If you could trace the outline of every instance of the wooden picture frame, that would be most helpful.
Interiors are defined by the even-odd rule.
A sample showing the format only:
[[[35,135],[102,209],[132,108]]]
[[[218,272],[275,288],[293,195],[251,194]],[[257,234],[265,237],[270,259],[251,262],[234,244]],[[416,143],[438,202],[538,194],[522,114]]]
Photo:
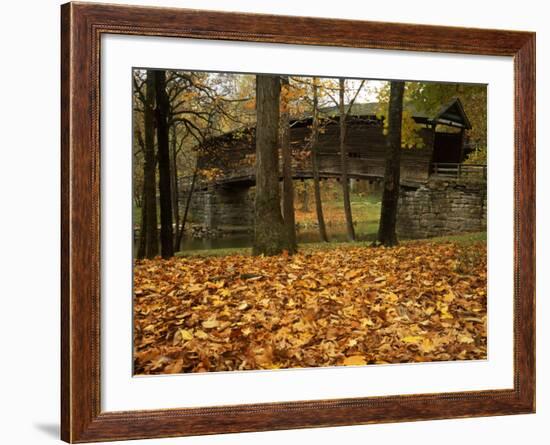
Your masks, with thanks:
[[[344,425],[528,413],[535,412],[535,34],[528,32],[476,29],[295,17],[97,4],[68,3],[62,6],[61,142],[62,148],[61,171],[62,233],[61,256],[61,328],[62,332],[61,385],[61,437],[68,442],[84,442]],[[217,407],[121,412],[102,412],[100,402],[100,137],[100,38],[105,33],[275,43],[507,56],[514,57],[515,94],[514,339],[514,389],[273,403]]]

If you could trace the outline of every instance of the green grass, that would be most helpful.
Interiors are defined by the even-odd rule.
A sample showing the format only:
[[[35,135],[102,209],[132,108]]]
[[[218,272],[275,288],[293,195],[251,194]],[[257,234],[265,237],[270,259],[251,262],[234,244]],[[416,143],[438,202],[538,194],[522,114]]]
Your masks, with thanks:
[[[405,240],[401,241],[401,245],[417,243],[430,243],[434,244],[453,243],[466,246],[477,242],[486,241],[486,232],[477,232],[472,233],[444,236],[418,240]],[[242,248],[228,248],[200,250],[193,250],[177,252],[175,256],[184,257],[215,257],[231,255],[251,255],[251,247],[244,247]],[[322,243],[324,242],[299,244],[298,250],[303,253],[309,253],[322,250],[329,250],[337,248],[344,248],[371,247],[372,240],[349,242],[338,242]]]
[[[437,237],[431,238],[427,240],[420,240],[422,241],[428,241],[434,243],[440,243],[453,242],[462,245],[467,245],[487,240],[487,235],[485,231],[483,232],[478,232]],[[415,242],[420,241],[418,240],[404,241],[407,242]]]
[[[251,247],[238,247],[236,248],[223,248],[215,249],[193,250],[188,250],[176,252],[174,256],[181,257],[216,257],[232,255],[251,255]]]
[[[373,205],[378,205],[378,207],[381,203],[382,195],[379,193],[369,193],[365,194],[363,193],[359,194],[355,193],[351,193],[351,200],[352,204],[356,203],[360,203],[362,204],[366,202],[367,203]]]

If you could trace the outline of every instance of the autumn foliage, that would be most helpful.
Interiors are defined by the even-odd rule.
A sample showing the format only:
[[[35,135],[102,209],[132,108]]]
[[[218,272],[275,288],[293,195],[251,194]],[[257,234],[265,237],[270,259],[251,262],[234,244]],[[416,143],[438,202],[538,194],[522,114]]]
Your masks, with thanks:
[[[185,257],[169,259],[136,260],[134,274],[134,370],[136,374],[151,374],[264,369],[479,359],[485,359],[487,354],[486,323],[486,244],[482,242],[469,244],[414,242],[397,248],[343,247],[306,251],[293,256],[259,257],[236,255],[221,257]]]

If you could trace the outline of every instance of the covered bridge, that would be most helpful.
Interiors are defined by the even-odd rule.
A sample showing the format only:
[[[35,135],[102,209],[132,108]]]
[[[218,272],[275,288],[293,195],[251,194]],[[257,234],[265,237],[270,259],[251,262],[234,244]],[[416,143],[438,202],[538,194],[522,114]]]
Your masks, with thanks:
[[[462,163],[472,149],[466,142],[466,131],[472,127],[459,99],[455,98],[432,116],[414,112],[413,118],[418,127],[417,131],[422,143],[412,148],[403,148],[401,178],[404,183],[418,183],[425,182],[430,174],[434,173],[439,165],[444,164],[450,168]],[[383,177],[386,152],[386,136],[384,135],[383,120],[376,115],[376,103],[355,105],[347,122],[347,134],[346,141],[349,157],[348,163],[351,178],[361,179],[374,179]],[[255,127],[250,127],[233,131],[208,140],[201,148],[201,154],[198,161],[200,169],[217,169],[216,182],[226,184],[246,181],[254,183],[255,135]],[[329,109],[328,116],[321,118],[320,131],[316,148],[319,157],[320,173],[321,178],[340,176],[341,170],[339,148],[339,121],[338,116],[331,115]],[[310,148],[312,117],[291,121],[290,137],[294,161],[293,174],[295,178],[307,179],[312,177]]]
[[[243,220],[243,215],[253,214],[248,210],[252,204],[247,190],[255,184],[255,126],[223,134],[206,141],[201,148],[198,163],[198,169],[216,171],[211,179],[195,185],[194,213],[202,212],[207,226],[219,224],[233,224]],[[401,166],[401,182],[403,186],[416,188],[426,183],[431,175],[455,175],[472,149],[467,143],[467,132],[471,125],[460,100],[456,98],[441,107],[439,111],[431,116],[411,111],[421,143],[415,147],[402,149]],[[346,144],[349,156],[348,163],[349,177],[353,179],[374,181],[382,179],[384,175],[386,151],[386,138],[383,119],[376,115],[377,103],[355,105],[347,121]],[[320,178],[339,178],[341,174],[341,160],[339,150],[339,118],[333,111],[325,110],[320,120],[320,132],[316,146],[319,166]],[[293,178],[298,179],[309,179],[313,177],[311,162],[311,135],[312,117],[291,120],[290,138],[293,155]]]

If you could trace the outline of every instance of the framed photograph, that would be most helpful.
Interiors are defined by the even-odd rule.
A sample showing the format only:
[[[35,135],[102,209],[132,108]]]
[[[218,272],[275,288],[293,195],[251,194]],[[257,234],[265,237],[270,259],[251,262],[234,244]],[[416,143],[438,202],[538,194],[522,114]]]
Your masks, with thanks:
[[[62,256],[62,439],[71,443],[450,418],[534,413],[535,399],[535,33],[525,32],[97,4],[68,3],[62,6]]]

